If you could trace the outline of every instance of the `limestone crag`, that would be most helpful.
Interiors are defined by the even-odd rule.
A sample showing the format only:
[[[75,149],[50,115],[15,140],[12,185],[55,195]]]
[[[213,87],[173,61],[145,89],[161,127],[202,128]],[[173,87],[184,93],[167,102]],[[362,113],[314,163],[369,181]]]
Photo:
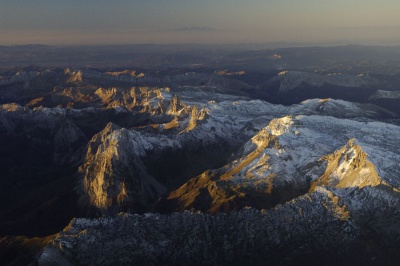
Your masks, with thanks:
[[[146,169],[140,157],[143,153],[140,146],[135,141],[135,135],[126,129],[120,128],[114,124],[109,123],[103,131],[94,136],[88,145],[87,153],[83,164],[80,168],[80,172],[84,175],[83,180],[83,188],[84,192],[88,197],[91,205],[96,207],[104,213],[113,213],[117,212],[122,208],[147,206],[156,198],[164,192],[165,188],[147,173]]]

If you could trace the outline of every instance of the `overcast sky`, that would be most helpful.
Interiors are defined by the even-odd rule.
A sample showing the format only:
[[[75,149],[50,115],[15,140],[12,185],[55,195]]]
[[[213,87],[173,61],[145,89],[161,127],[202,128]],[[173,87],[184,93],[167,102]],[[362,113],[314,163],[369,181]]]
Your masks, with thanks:
[[[394,0],[225,0],[88,0],[0,0],[0,44],[116,44],[139,43],[239,43],[288,42],[305,42],[309,43],[334,42],[377,44],[400,44],[400,0]]]

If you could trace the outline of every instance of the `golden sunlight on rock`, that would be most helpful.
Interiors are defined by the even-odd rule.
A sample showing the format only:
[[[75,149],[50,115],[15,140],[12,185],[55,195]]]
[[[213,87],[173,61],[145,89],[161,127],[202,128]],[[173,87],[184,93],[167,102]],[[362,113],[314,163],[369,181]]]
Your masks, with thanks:
[[[354,139],[351,139],[344,147],[333,154],[329,155],[324,158],[328,163],[324,174],[319,178],[312,182],[310,190],[314,190],[316,186],[322,186],[342,188],[356,187],[361,188],[368,186],[376,186],[385,183],[379,176],[375,169],[375,167],[371,162],[367,160],[368,156],[362,149],[361,147],[356,144]]]

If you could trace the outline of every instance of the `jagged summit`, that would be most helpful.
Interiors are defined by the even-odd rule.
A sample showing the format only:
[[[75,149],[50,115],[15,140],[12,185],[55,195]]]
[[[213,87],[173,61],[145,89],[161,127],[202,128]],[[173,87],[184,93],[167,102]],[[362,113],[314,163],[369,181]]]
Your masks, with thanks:
[[[324,159],[327,163],[326,169],[323,175],[311,183],[311,190],[315,188],[315,186],[323,186],[339,188],[344,188],[355,187],[362,188],[366,186],[376,186],[385,183],[379,176],[373,164],[367,159],[368,155],[363,151],[361,146],[357,145],[355,139],[351,139],[343,148],[330,155],[325,156]]]
[[[186,105],[179,100],[176,94],[172,99],[171,99],[169,108],[167,112],[165,113],[175,116],[179,116],[182,112],[186,111]]]
[[[68,67],[64,72],[64,73],[66,77],[66,83],[75,83],[82,82],[82,71],[78,70],[79,71],[71,71]]]

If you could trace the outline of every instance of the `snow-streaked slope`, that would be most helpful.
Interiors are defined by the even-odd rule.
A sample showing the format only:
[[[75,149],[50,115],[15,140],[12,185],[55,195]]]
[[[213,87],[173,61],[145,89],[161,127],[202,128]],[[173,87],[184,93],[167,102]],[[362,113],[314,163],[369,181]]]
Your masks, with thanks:
[[[297,87],[303,83],[312,86],[320,87],[325,84],[330,84],[338,86],[347,87],[352,87],[356,88],[366,86],[374,85],[378,84],[378,80],[377,80],[366,75],[352,75],[337,73],[332,74],[324,75],[317,73],[294,71],[281,71],[275,79],[279,80],[281,82],[279,90],[279,93],[284,93],[289,91]]]
[[[398,117],[395,113],[391,112],[384,108],[373,104],[369,104],[355,103],[341,100],[337,99],[332,99],[329,98],[325,99],[312,99],[303,101],[300,105],[293,105],[294,113],[301,114],[303,111],[303,114],[309,114],[312,112],[320,114],[332,116],[340,118],[346,118],[365,117],[370,118],[389,117]]]
[[[319,116],[287,116],[279,119],[274,119],[248,142],[243,147],[236,160],[220,169],[208,171],[179,188],[167,197],[167,201],[178,209],[197,208],[213,212],[223,209],[236,208],[242,206],[236,202],[264,207],[268,207],[279,202],[283,202],[305,192],[310,182],[319,178],[319,184],[328,184],[337,183],[343,186],[353,186],[357,187],[372,186],[382,183],[388,184],[396,188],[400,188],[400,167],[397,163],[400,159],[400,154],[397,148],[400,144],[399,127],[379,122],[363,122]],[[263,200],[257,202],[254,195]]]
[[[389,99],[393,99],[398,100],[400,99],[400,91],[393,91],[377,90],[374,94],[370,96],[369,100]]]

